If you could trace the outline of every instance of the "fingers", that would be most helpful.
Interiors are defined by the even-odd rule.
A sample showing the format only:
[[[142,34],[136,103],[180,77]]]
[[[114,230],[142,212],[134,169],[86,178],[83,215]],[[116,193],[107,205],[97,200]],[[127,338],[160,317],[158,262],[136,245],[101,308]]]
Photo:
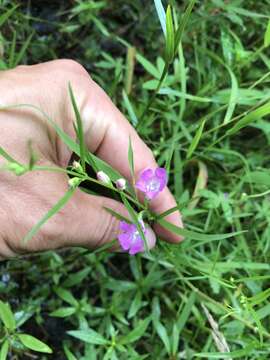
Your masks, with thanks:
[[[8,258],[18,254],[61,248],[71,246],[81,246],[93,249],[97,248],[117,238],[119,231],[119,221],[105,208],[110,209],[127,218],[129,218],[128,212],[122,204],[112,199],[86,194],[77,188],[67,203],[62,207],[51,217],[47,220],[33,237],[26,242],[23,240],[29,231],[63,198],[68,190],[68,177],[62,173],[49,173],[42,171],[34,171],[19,178],[11,174],[4,174],[9,179],[8,183],[12,185],[12,194],[5,201],[5,207],[4,214],[0,213],[5,225],[0,232],[0,257]],[[154,246],[153,237],[153,232],[148,230],[150,245]],[[21,215],[26,213],[26,217]]]
[[[97,248],[118,238],[119,232],[119,220],[106,209],[110,209],[126,218],[130,217],[124,205],[112,199],[104,197],[86,194],[79,190],[78,190],[71,201],[69,209],[67,209],[68,215],[72,220],[70,228],[66,232],[66,239],[63,244],[66,246],[70,245],[75,246],[84,246],[92,248]],[[155,237],[153,232],[149,227],[146,233],[146,237],[150,248],[155,245]],[[119,250],[120,248],[118,242],[113,246],[113,250]]]
[[[82,109],[82,116],[86,126],[86,142],[90,150],[96,152],[98,156],[104,160],[121,173],[127,179],[131,180],[131,176],[128,161],[128,157],[129,137],[133,146],[135,174],[137,178],[142,170],[146,168],[156,168],[157,166],[151,151],[140,138],[134,129],[120,112],[114,105],[109,98],[99,86],[91,81],[88,87],[88,93]],[[151,201],[151,209],[158,214],[165,212],[167,210],[176,206],[175,200],[168,188],[165,188],[155,200]],[[154,228],[160,236],[172,242],[179,242],[182,238],[177,235],[172,233],[158,225]],[[180,213],[175,212],[164,218],[168,221],[179,227],[183,226]]]

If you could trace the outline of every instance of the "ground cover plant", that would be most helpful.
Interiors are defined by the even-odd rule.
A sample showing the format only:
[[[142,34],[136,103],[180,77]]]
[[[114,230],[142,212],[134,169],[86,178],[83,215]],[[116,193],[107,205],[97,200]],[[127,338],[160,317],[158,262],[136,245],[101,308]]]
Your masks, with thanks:
[[[270,67],[269,50],[270,40],[269,1],[238,0],[180,1],[88,1],[84,0],[26,2],[3,0],[0,4],[0,21],[1,31],[0,66],[2,71],[22,64],[30,64],[66,57],[79,61],[106,91],[154,152],[160,168],[166,169],[169,186],[183,215],[185,230],[169,227],[186,238],[181,244],[172,245],[158,240],[155,249],[131,256],[127,253],[111,253],[105,250],[71,249],[28,256],[0,263],[0,359],[169,359],[270,359],[269,313],[269,267],[270,223],[269,186],[270,99],[269,84]],[[55,127],[58,134],[77,154],[76,163],[69,166],[70,190],[64,200],[68,200],[76,186],[85,186],[92,191],[94,180],[102,185],[97,191],[109,190],[108,195],[117,193],[128,209],[133,223],[144,241],[144,231],[131,188],[116,175],[113,169],[109,169],[83,147],[80,115],[77,111],[76,122],[78,143],[72,143]],[[24,171],[35,171],[34,159],[26,166],[10,159],[2,148],[1,153],[9,162],[9,170],[23,176]],[[157,220],[166,225],[162,217],[157,217],[146,210],[147,221]],[[69,96],[76,112],[76,96],[70,83]],[[131,142],[127,159],[132,173],[133,154]],[[96,172],[104,171],[112,182],[107,183],[102,172],[96,181]],[[134,229],[122,224],[122,232],[131,234]],[[151,200],[152,193],[146,192],[144,180],[139,186]],[[41,222],[26,237],[26,241],[39,229]],[[57,203],[50,216],[61,206]],[[82,183],[88,177],[92,182]]]

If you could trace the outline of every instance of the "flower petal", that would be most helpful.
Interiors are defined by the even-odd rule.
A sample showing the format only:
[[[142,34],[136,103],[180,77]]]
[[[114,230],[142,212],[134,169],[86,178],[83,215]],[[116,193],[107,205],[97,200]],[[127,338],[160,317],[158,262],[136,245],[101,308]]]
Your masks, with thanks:
[[[144,181],[138,180],[140,181],[136,182],[135,187],[142,191],[143,192],[147,191],[146,190],[146,185]]]
[[[155,175],[160,178],[167,178],[167,172],[165,168],[160,168],[160,167],[155,170]]]
[[[159,189],[159,191],[162,191],[167,184],[168,178],[167,174],[166,169],[162,168],[157,168],[155,172],[155,176],[158,180],[160,184]]]
[[[136,243],[131,245],[129,252],[130,255],[135,255],[136,253],[143,252],[144,250],[143,240],[141,239],[139,239]]]
[[[154,174],[153,170],[149,168],[150,169],[146,169],[142,171],[139,177],[139,181],[143,181],[146,182],[150,180],[151,180],[151,179],[154,175]]]
[[[124,221],[120,221],[119,226],[120,230],[122,230],[124,232],[129,232],[130,230],[130,225],[132,225]]]
[[[159,193],[160,191],[160,187],[158,191],[150,191],[146,192],[146,198],[149,200],[151,200],[155,198]]]
[[[119,234],[118,237],[119,242],[123,250],[125,250],[125,251],[129,249],[131,243],[129,234]]]

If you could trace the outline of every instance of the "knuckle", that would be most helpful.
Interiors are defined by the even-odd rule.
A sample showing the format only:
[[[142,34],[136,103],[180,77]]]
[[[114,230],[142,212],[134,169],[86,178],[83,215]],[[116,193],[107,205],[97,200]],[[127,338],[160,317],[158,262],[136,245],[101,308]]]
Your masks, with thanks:
[[[78,62],[74,60],[70,59],[59,59],[61,60],[56,60],[55,63],[62,71],[72,73],[81,76],[89,76],[89,75],[85,68]]]
[[[16,254],[16,253],[12,247],[9,242],[2,233],[0,236],[0,261],[3,260],[11,258],[15,256]]]

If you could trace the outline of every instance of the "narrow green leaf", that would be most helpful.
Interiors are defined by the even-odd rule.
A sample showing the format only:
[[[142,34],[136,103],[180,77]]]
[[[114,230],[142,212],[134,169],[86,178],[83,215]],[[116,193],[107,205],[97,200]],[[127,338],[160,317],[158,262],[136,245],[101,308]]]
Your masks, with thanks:
[[[109,343],[102,335],[91,329],[88,329],[84,330],[76,330],[68,331],[67,334],[78,339],[82,341],[90,344],[103,345],[108,345]]]
[[[77,359],[74,354],[70,351],[66,345],[64,345],[64,351],[67,358],[67,360],[77,360]]]
[[[128,95],[131,93],[132,89],[132,85],[133,81],[135,64],[136,52],[136,48],[132,46],[128,46],[126,60],[126,65],[125,80],[125,84],[123,92],[124,92]]]
[[[270,186],[270,174],[269,170],[267,171],[252,171],[248,173],[243,177],[243,181],[249,183],[253,183],[259,185],[264,185],[268,187]]]
[[[129,166],[133,181],[134,179],[135,181],[135,177],[134,162],[134,158],[132,145],[130,136],[129,138],[129,143],[128,154],[128,158]]]
[[[112,209],[105,207],[103,208],[110,213],[112,215],[119,220],[122,220],[128,222],[126,223],[131,223],[130,219],[127,218],[120,214],[119,214]]]
[[[5,340],[1,347],[0,354],[0,360],[6,360],[7,358],[9,348],[9,344],[8,340]]]
[[[135,296],[133,300],[129,309],[128,316],[129,319],[134,317],[141,307],[142,305],[142,293],[139,291],[138,291]]]
[[[164,327],[160,321],[154,321],[154,326],[157,332],[165,347],[167,354],[170,354],[171,352],[171,347],[169,338],[167,332],[166,328]]]
[[[195,135],[190,144],[189,148],[187,152],[187,159],[189,159],[190,158],[197,147],[199,143],[200,139],[202,135],[206,120],[205,118],[201,123]]]
[[[65,289],[67,287],[71,287],[73,286],[81,283],[89,274],[91,270],[90,268],[85,268],[80,271],[79,272],[70,274],[70,275],[62,284],[62,285]]]
[[[41,341],[30,335],[26,334],[17,334],[18,337],[22,344],[26,347],[34,351],[40,352],[43,353],[51,353],[53,352],[51,348],[47,345]]]
[[[123,91],[122,93],[123,97],[124,103],[129,115],[131,122],[134,128],[135,127],[137,126],[138,120],[136,115],[133,109],[132,104],[131,104],[129,99],[128,96],[124,90]]]
[[[167,95],[181,98],[182,99],[190,100],[195,102],[208,103],[212,103],[210,102],[217,103],[219,102],[213,98],[204,97],[196,96],[189,94],[176,90],[172,89],[168,87],[164,87],[159,90],[158,94],[163,95]]]
[[[124,345],[132,343],[136,341],[142,337],[146,331],[151,319],[151,317],[149,317],[147,318],[139,321],[137,326],[130,332],[126,335],[118,340],[121,345]]]
[[[254,306],[259,304],[263,302],[269,298],[270,296],[270,288],[266,289],[268,290],[263,291],[256,295],[252,297],[248,298],[248,301],[251,306]]]
[[[187,321],[191,312],[191,311],[196,299],[196,293],[194,292],[193,291],[187,300],[185,305],[182,311],[181,312],[179,319],[177,321],[177,328],[179,332],[179,336],[180,334],[184,328]]]
[[[179,340],[180,334],[179,332],[176,323],[175,325],[174,323],[173,328],[171,339],[172,355],[176,355],[178,350],[179,344]]]
[[[17,33],[14,29],[10,48],[9,52],[8,61],[8,67],[10,68],[14,67],[15,58],[15,54],[17,38]]]
[[[180,24],[176,32],[175,37],[175,50],[174,50],[176,53],[179,44],[182,39],[183,34],[187,24],[191,15],[192,10],[196,2],[196,0],[191,0],[188,5],[186,9],[180,22]]]
[[[0,155],[4,158],[9,162],[11,162],[15,163],[19,165],[22,165],[18,162],[12,157],[1,147],[0,148]]]
[[[47,213],[44,216],[28,233],[24,238],[22,242],[26,243],[36,234],[45,223],[61,209],[62,209],[72,196],[77,188],[70,188],[66,193]]]
[[[266,30],[264,36],[264,46],[267,47],[270,45],[270,20],[268,20],[268,22]]]
[[[155,6],[157,12],[161,27],[165,37],[166,37],[166,14],[161,0],[154,0]]]
[[[167,63],[171,63],[173,61],[175,50],[174,52],[175,46],[175,37],[173,21],[172,16],[171,9],[170,5],[169,5],[166,12],[166,44],[165,55],[166,61]]]
[[[3,25],[14,12],[18,7],[20,5],[16,5],[14,6],[10,9],[0,16],[0,28]]]
[[[231,88],[230,97],[227,110],[225,116],[223,123],[225,124],[229,122],[231,120],[235,107],[237,103],[238,97],[238,83],[236,78],[234,74],[230,68],[226,65],[226,67],[230,75],[231,79]]]
[[[137,53],[136,56],[137,61],[143,66],[146,71],[154,77],[154,78],[159,79],[161,74],[160,73],[156,67],[149,61],[144,57],[141,55]]]
[[[233,232],[225,234],[207,234],[199,233],[187,230],[183,228],[181,228],[170,223],[163,219],[157,219],[157,221],[161,226],[174,233],[187,238],[195,240],[204,240],[209,241],[218,240],[222,240],[236,236],[244,232]]]
[[[76,119],[76,129],[78,141],[79,141],[80,153],[81,164],[84,171],[85,171],[85,145],[84,138],[83,125],[82,121],[74,95],[70,82],[68,86],[69,88],[69,92],[72,104]]]
[[[16,325],[15,318],[12,312],[8,303],[4,303],[4,302],[0,300],[0,318],[8,330],[13,331],[16,329]]]
[[[194,356],[199,358],[216,359],[221,360],[219,359],[228,358],[245,358],[245,356],[251,356],[251,352],[255,349],[255,345],[252,343],[243,349],[230,352],[219,352],[205,353],[203,352],[199,353],[195,353]]]
[[[14,67],[18,66],[25,55],[26,51],[30,44],[34,34],[34,32],[32,32],[24,42],[19,52],[14,60],[12,64],[12,67]]]
[[[232,135],[236,133],[244,127],[248,126],[248,125],[257,120],[269,114],[270,114],[270,102],[267,102],[267,103],[263,105],[252,111],[241,119],[230,129],[226,132],[226,136],[228,136]]]
[[[76,309],[73,307],[64,307],[59,309],[58,309],[50,313],[50,316],[55,317],[63,318],[68,317],[72,315],[76,312]]]
[[[260,343],[263,344],[263,334],[266,332],[264,328],[256,311],[248,304],[248,306],[247,307],[249,312],[253,318],[257,326],[258,331],[260,339]]]
[[[78,306],[78,302],[74,297],[70,291],[63,288],[57,287],[55,287],[54,290],[57,295],[64,301],[73,306]]]

